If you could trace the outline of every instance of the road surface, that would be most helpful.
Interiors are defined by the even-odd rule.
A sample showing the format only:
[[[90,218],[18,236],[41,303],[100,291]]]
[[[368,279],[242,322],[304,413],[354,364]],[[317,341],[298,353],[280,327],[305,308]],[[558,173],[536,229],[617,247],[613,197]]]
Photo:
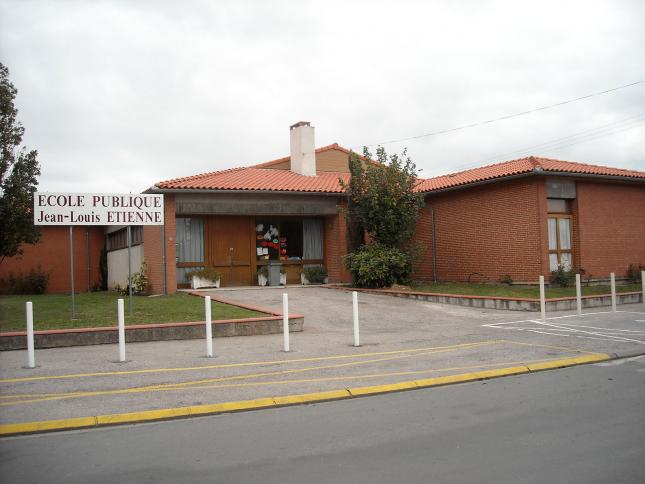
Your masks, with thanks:
[[[141,482],[170,483],[452,483],[642,483],[645,475],[645,357],[641,357],[506,378],[343,401],[121,427],[7,438],[0,440],[0,473],[4,482],[117,483]]]

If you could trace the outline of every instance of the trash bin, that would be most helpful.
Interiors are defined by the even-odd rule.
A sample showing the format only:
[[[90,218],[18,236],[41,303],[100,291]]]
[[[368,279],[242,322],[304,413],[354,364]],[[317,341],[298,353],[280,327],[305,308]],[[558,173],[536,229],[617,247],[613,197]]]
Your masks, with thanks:
[[[268,265],[268,286],[280,286],[280,274],[282,265],[280,261],[273,260],[269,260]]]

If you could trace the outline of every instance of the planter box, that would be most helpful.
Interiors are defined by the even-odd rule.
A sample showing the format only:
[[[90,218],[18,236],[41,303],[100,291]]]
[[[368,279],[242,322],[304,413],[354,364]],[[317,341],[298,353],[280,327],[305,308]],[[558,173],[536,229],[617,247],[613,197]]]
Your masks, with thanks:
[[[220,288],[220,279],[214,281],[207,279],[201,278],[197,276],[192,276],[191,281],[191,289],[210,288],[214,287],[216,288]]]
[[[261,274],[258,274],[258,286],[266,286],[268,282],[268,278],[265,276]]]
[[[323,284],[328,284],[328,277],[325,277],[324,281],[321,283],[311,283],[306,277],[304,273],[301,273],[301,284],[304,285]]]

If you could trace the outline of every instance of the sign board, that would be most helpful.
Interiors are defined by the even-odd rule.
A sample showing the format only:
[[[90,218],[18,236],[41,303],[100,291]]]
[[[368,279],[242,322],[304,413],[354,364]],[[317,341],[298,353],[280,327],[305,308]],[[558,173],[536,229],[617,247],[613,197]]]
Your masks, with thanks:
[[[164,210],[163,195],[155,194],[119,194],[85,193],[35,192],[34,197],[34,225],[60,225],[64,226],[83,225],[164,225]]]

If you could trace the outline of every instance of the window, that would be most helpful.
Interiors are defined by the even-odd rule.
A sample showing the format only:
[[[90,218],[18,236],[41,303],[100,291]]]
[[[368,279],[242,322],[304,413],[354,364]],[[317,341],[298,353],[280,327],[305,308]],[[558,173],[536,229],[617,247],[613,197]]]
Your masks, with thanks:
[[[187,284],[186,272],[187,273],[204,266],[204,229],[203,220],[199,218],[176,217],[176,234],[177,284]]]
[[[256,221],[256,255],[258,261],[273,260],[323,260],[323,219],[312,219],[288,218],[281,219],[259,218]]]
[[[572,266],[572,248],[571,225],[571,217],[568,215],[559,215],[550,214],[548,218],[548,230],[549,250],[550,268],[552,271],[557,269],[559,265],[563,265],[566,270],[570,270]]]
[[[127,239],[127,227],[108,234],[107,235],[107,251],[113,251],[125,248],[128,246]],[[131,226],[131,244],[133,247],[142,243],[143,226]]]

